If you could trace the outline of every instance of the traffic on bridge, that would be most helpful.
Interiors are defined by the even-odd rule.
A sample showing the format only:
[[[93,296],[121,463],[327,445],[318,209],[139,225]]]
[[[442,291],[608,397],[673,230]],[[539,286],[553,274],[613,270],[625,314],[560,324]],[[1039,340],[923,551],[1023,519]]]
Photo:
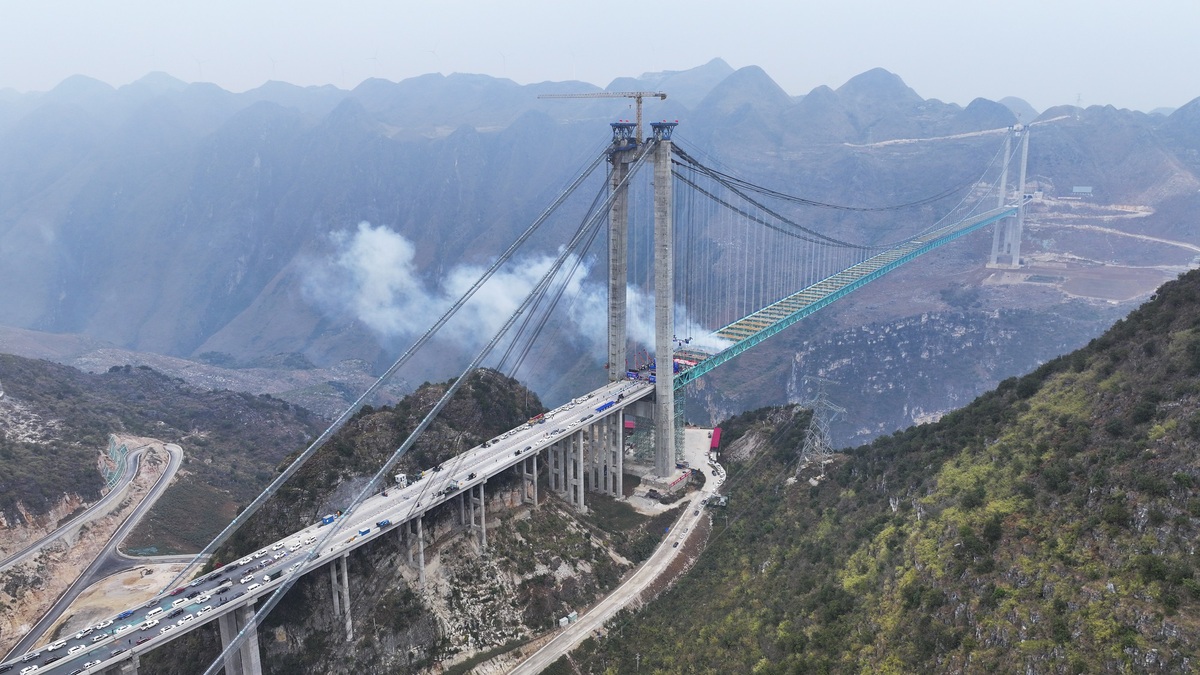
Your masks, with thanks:
[[[629,379],[610,383],[415,476],[406,477],[405,486],[395,485],[366,501],[349,520],[332,515],[186,584],[1,665],[0,673],[19,667],[18,673],[72,674],[97,673],[135,653],[154,649],[210,621],[217,620],[275,590],[289,573],[305,574],[363,545],[451,500],[559,441],[578,428],[617,413],[654,392],[649,380]],[[333,544],[314,551],[325,528],[335,528]]]

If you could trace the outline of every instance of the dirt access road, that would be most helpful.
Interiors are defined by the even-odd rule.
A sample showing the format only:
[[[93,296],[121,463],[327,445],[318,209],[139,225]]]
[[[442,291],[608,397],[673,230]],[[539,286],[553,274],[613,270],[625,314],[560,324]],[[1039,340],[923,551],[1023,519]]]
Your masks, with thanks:
[[[562,656],[575,648],[585,639],[604,627],[605,623],[623,608],[640,599],[643,593],[665,574],[687,547],[685,543],[690,536],[698,535],[697,524],[709,517],[701,502],[714,493],[724,479],[724,471],[708,464],[707,429],[686,429],[685,434],[685,453],[691,466],[700,469],[706,476],[705,489],[694,494],[686,509],[672,527],[669,534],[650,557],[618,588],[511,671],[509,675],[536,675]]]

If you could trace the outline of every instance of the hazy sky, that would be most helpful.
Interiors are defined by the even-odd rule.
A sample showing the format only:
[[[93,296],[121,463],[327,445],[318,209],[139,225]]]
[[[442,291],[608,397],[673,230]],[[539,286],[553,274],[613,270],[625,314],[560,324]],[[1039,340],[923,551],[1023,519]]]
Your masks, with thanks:
[[[72,74],[84,74],[118,86],[159,70],[186,81],[209,81],[236,92],[253,88],[270,79],[351,88],[370,76],[396,81],[429,72],[483,73],[523,83],[577,79],[604,86],[617,77],[652,71],[688,69],[720,56],[735,68],[758,64],[790,94],[802,94],[823,83],[835,87],[862,71],[879,66],[898,74],[922,96],[965,105],[975,97],[1021,96],[1040,110],[1059,103],[1106,104],[1145,110],[1179,106],[1200,95],[1200,0],[1010,0],[1001,3],[970,0],[709,1],[668,2],[503,0],[490,2],[454,0],[408,1],[208,0],[202,3],[155,0],[0,0],[0,88],[43,92]]]

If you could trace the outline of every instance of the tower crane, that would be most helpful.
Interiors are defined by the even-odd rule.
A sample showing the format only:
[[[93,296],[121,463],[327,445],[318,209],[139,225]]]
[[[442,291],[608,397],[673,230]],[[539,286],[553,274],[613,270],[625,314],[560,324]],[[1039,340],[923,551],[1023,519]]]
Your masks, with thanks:
[[[575,98],[633,98],[636,103],[636,142],[641,143],[643,139],[642,130],[642,101],[644,97],[656,97],[663,101],[667,98],[667,94],[663,92],[637,91],[635,92],[600,92],[565,94],[544,94],[537,96],[540,99]]]

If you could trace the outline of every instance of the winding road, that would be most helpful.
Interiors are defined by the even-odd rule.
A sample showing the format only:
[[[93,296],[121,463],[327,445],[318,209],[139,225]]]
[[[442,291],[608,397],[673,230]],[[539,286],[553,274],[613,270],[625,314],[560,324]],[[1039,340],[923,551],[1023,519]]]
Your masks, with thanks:
[[[91,563],[66,590],[43,616],[9,652],[6,658],[27,652],[70,606],[78,596],[96,580],[120,570],[144,563],[120,554],[116,548],[162,495],[181,464],[183,453],[180,446],[173,444],[164,444],[170,460],[166,468],[142,501],[116,530],[105,546]],[[131,452],[126,476],[121,479],[125,482],[131,480],[140,466],[144,454],[150,446],[143,446]],[[113,488],[106,497],[79,516],[87,515],[106,503],[107,498],[120,493],[121,489]],[[30,547],[37,551],[55,539],[60,528]],[[16,555],[23,556],[29,554],[28,548],[25,553]],[[187,561],[193,556],[186,556]]]
[[[642,593],[664,574],[686,547],[682,545],[697,532],[697,525],[708,515],[701,503],[718,490],[724,478],[724,471],[707,462],[706,448],[697,455],[695,443],[688,443],[685,451],[692,466],[700,469],[706,476],[705,489],[697,492],[654,553],[620,586],[557,635],[549,642],[510,671],[508,675],[536,675],[576,647],[588,637],[603,629],[605,623],[623,608],[638,600]],[[703,430],[687,430],[688,435],[697,432],[703,435]]]

